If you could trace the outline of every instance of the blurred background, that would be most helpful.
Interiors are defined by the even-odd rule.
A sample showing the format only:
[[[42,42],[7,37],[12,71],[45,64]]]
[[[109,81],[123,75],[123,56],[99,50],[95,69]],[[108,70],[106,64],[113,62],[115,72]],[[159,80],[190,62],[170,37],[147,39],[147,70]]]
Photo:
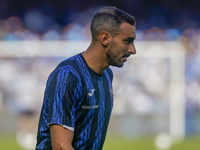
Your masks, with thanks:
[[[0,149],[9,150],[30,150],[35,148],[37,127],[41,108],[46,81],[48,76],[57,65],[61,61],[73,55],[83,51],[89,46],[91,38],[89,26],[92,18],[97,11],[102,7],[110,5],[115,6],[135,16],[137,24],[137,29],[136,34],[137,38],[135,42],[137,54],[129,58],[122,69],[112,67],[114,74],[113,89],[114,87],[114,106],[104,150],[116,150],[120,149],[133,150],[200,150],[200,144],[200,38],[200,0],[117,0],[113,1],[109,0],[75,0],[71,1],[65,0],[0,0]]]

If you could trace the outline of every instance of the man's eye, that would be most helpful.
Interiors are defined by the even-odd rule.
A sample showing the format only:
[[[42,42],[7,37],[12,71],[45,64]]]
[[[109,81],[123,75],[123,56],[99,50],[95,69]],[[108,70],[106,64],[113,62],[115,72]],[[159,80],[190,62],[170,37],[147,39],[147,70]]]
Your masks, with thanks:
[[[126,45],[127,44],[130,44],[132,42],[129,40],[125,40]]]

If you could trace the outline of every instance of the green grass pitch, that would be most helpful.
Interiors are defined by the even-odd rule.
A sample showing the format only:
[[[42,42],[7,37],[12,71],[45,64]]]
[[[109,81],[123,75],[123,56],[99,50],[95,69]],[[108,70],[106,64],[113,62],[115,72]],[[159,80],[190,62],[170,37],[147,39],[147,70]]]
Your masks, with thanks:
[[[104,145],[104,149],[102,150],[158,150],[155,145],[154,140],[154,138],[135,139],[130,139],[132,138],[127,139],[123,138],[107,138],[105,143]],[[193,137],[187,138],[183,141],[179,143],[173,144],[172,145],[168,150],[200,150],[200,136],[198,137]]]
[[[154,140],[153,138],[137,139],[128,138],[130,139],[123,138],[109,137],[108,137],[107,137],[105,142],[103,150],[157,150],[156,146],[155,148]],[[175,144],[173,144],[171,148],[167,150],[200,150],[200,137],[189,137],[191,138],[186,138],[183,142]],[[24,149],[20,148],[16,141],[17,140],[13,137],[0,137],[0,150],[22,150]]]

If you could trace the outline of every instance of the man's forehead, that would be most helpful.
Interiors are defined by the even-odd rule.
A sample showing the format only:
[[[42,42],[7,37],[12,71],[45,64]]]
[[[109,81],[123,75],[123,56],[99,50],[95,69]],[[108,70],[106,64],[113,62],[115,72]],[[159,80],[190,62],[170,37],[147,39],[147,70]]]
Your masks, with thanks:
[[[135,26],[132,25],[128,23],[123,23],[120,25],[121,33],[120,34],[124,36],[131,37],[129,38],[134,38],[135,40],[136,36],[136,32],[135,34],[136,30]]]

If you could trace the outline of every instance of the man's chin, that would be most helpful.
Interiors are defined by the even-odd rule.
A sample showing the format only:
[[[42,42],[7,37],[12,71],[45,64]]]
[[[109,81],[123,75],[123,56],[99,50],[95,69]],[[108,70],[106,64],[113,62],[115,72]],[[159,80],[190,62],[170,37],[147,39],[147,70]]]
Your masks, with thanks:
[[[120,63],[122,64],[114,64],[110,66],[114,66],[119,68],[123,67],[124,63]]]

